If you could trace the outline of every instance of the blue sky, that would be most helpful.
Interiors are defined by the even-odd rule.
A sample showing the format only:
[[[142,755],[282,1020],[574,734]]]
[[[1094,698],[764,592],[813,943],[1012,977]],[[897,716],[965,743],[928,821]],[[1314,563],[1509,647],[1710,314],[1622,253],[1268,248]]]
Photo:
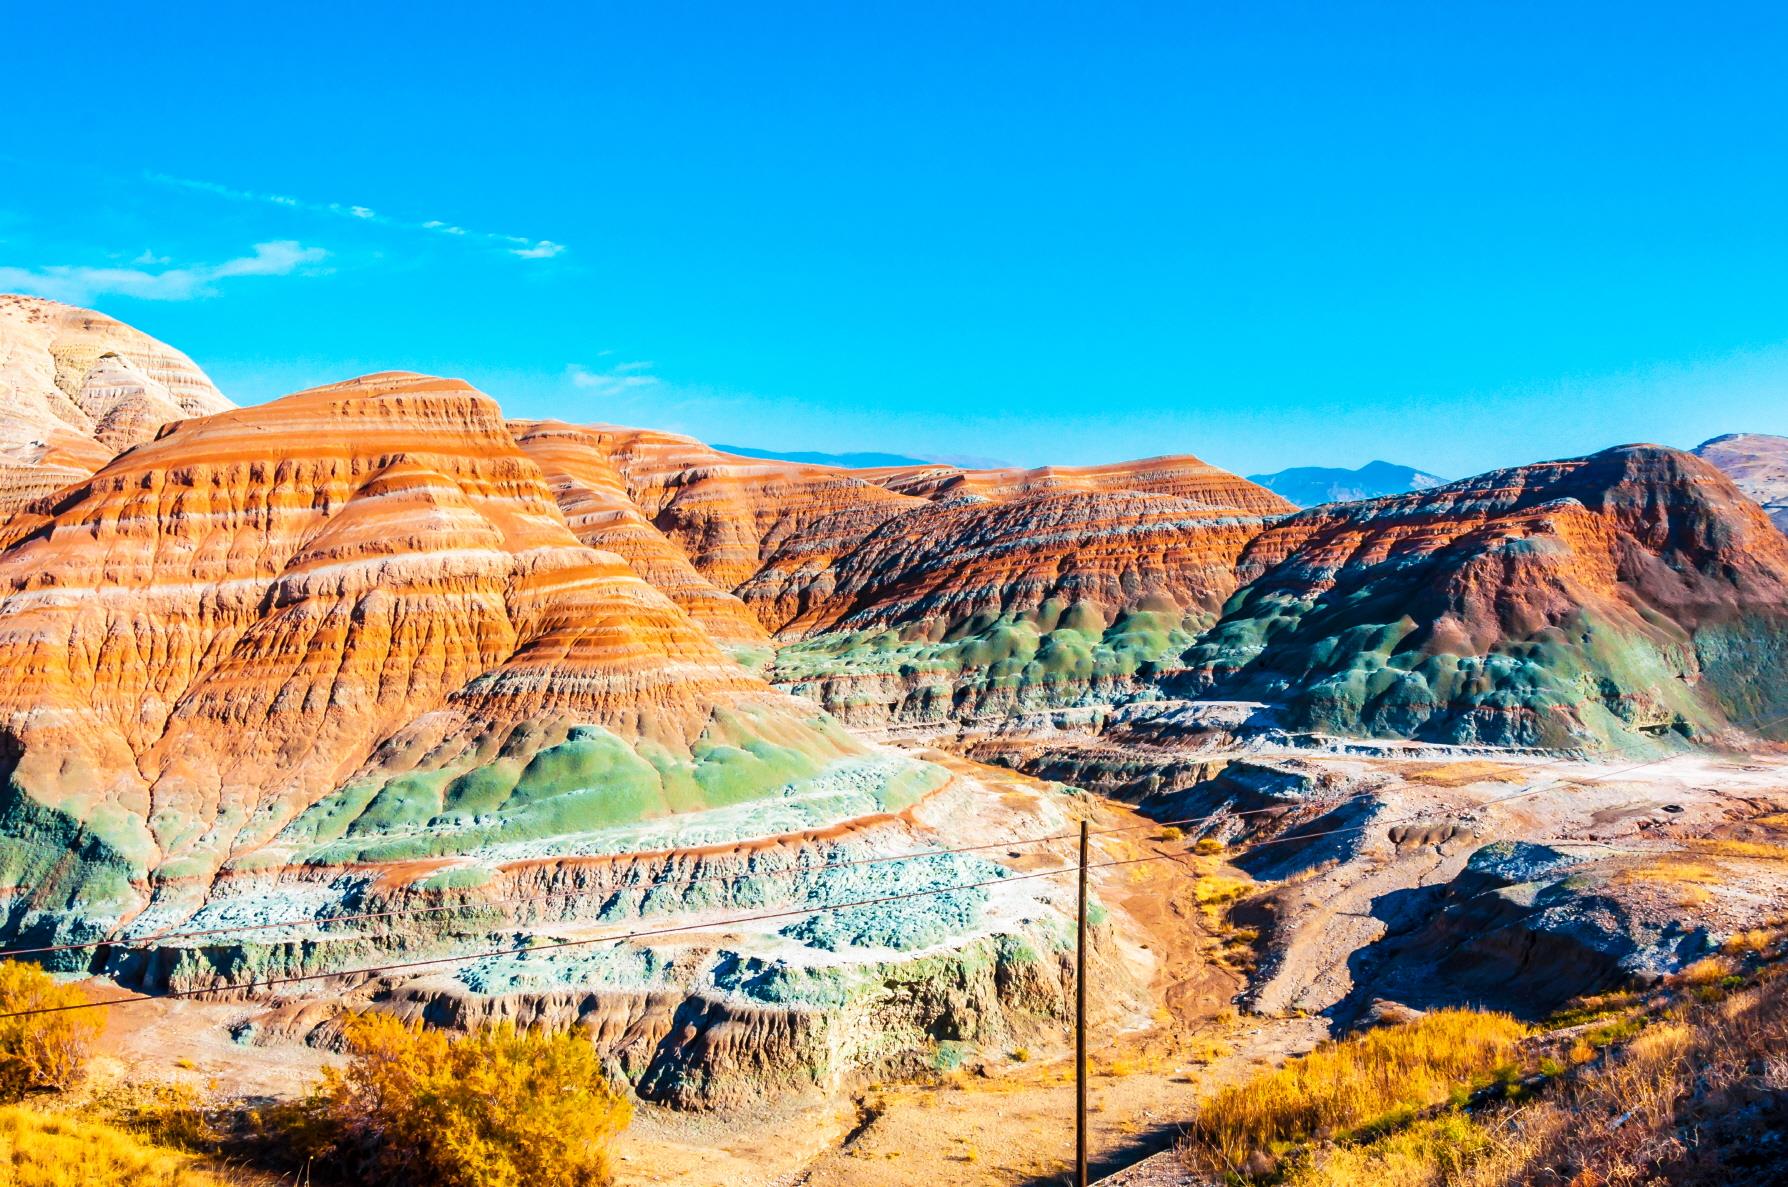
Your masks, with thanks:
[[[90,303],[182,347],[243,403],[371,369],[406,368],[466,376],[519,414],[659,425],[717,440],[790,449],[868,449],[1080,463],[1184,450],[1242,472],[1387,458],[1452,475],[1640,439],[1687,446],[1723,431],[1788,431],[1788,21],[1779,5],[1543,4],[666,4],[473,6],[31,5],[7,11],[9,130],[0,145],[0,284]]]

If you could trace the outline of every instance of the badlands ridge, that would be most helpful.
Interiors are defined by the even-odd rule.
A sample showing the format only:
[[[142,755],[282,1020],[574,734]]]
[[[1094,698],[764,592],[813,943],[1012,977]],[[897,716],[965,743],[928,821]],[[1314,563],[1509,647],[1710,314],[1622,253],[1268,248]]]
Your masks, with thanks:
[[[932,464],[861,470],[735,456],[653,429],[507,420],[495,400],[457,380],[387,372],[235,409],[186,356],[104,316],[26,297],[0,302],[0,742],[0,871],[6,943],[133,993],[208,992],[202,1017],[227,1052],[327,1050],[346,1010],[370,1006],[450,1024],[500,1017],[582,1024],[643,1100],[714,1109],[828,1093],[1058,1045],[1072,985],[1072,887],[1057,838],[1092,818],[1108,860],[1150,855],[1151,817],[1217,843],[1185,868],[1246,887],[1233,916],[1164,884],[1101,870],[1094,942],[1101,1027],[1140,1042],[1241,1010],[1344,1027],[1379,1009],[1487,1001],[1532,1014],[1587,992],[1668,975],[1766,918],[1784,890],[1768,841],[1788,804],[1777,745],[1788,733],[1788,538],[1742,490],[1762,466],[1642,444],[1311,510],[1187,455],[1086,468],[971,470]],[[1694,862],[1694,895],[1668,875]]]

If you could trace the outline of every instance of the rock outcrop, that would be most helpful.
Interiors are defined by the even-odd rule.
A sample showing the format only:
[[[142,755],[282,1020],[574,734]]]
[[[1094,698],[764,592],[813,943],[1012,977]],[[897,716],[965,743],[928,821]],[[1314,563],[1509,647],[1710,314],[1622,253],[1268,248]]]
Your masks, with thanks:
[[[1743,492],[1762,506],[1779,528],[1788,533],[1788,437],[1760,434],[1728,434],[1708,440],[1693,451],[1726,473]]]
[[[891,492],[850,471],[829,467],[726,455],[687,437],[647,430],[594,426],[591,445],[623,476],[629,495],[649,521],[680,546],[698,570],[722,589],[738,590],[762,570],[771,556],[789,540],[806,538],[809,558],[840,554],[884,520],[922,501]],[[774,630],[781,625],[773,617],[764,624]]]
[[[1234,591],[1236,558],[1270,518],[1294,510],[1284,499],[1192,457],[1162,458],[1102,467],[972,471],[939,464],[860,471],[726,455],[685,437],[634,428],[521,429],[522,445],[547,460],[567,513],[587,542],[617,549],[640,568],[642,529],[655,529],[650,579],[724,639],[754,642],[737,617],[717,618],[714,597],[662,551],[658,538],[677,546],[714,591],[730,591],[783,647],[771,672],[775,682],[816,698],[847,721],[919,720],[1123,695],[1160,659],[1177,655]],[[627,521],[627,538],[595,536]],[[604,487],[599,511],[588,492]]]
[[[1788,655],[1788,540],[1713,466],[1685,453],[1654,446],[1626,446],[1581,458],[1498,471],[1422,492],[1307,511],[1275,525],[1250,543],[1238,566],[1243,588],[1219,622],[1185,653],[1180,692],[1281,703],[1291,727],[1316,731],[1555,746],[1607,744],[1633,732],[1700,738],[1788,713],[1788,699],[1774,674]]]
[[[205,375],[186,355],[102,314],[42,299],[0,294],[0,512],[8,512],[44,494],[88,477],[124,448],[150,440],[164,424],[191,416],[206,415],[232,407]]]

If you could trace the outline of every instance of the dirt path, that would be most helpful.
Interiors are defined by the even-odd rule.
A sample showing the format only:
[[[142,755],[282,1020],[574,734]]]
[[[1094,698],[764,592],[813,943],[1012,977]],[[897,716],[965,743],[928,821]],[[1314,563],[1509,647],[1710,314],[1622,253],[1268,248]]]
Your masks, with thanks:
[[[1072,1163],[1073,1072],[1067,1032],[1050,1048],[997,1055],[982,1066],[928,1082],[874,1087],[844,1106],[815,1105],[768,1116],[719,1118],[648,1112],[623,1139],[617,1170],[622,1185],[673,1184],[677,1187],[902,1187],[909,1184],[991,1184],[1026,1187],[1062,1182]],[[1220,872],[1216,860],[1178,857],[1094,871],[1095,900],[1122,917],[1123,954],[1150,986],[1152,1013],[1094,1010],[1089,1111],[1094,1174],[1104,1174],[1172,1145],[1198,1097],[1215,1087],[1311,1046],[1323,1035],[1323,1023],[1308,1018],[1242,1023],[1231,1006],[1243,976],[1215,960],[1222,937],[1212,934],[1196,897],[1199,875]],[[1178,852],[1182,846],[1163,844],[1152,826],[1098,839],[1096,862]],[[1097,801],[1095,829],[1145,825],[1149,822],[1121,804]],[[996,781],[983,767],[976,775]]]

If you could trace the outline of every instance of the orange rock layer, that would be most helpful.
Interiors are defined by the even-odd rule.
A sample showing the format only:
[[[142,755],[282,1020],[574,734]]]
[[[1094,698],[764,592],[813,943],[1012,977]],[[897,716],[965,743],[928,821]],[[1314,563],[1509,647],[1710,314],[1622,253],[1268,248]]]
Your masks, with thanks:
[[[14,786],[78,821],[104,821],[106,836],[153,868],[187,856],[199,872],[262,842],[371,762],[385,775],[477,752],[525,753],[580,722],[686,753],[718,711],[750,707],[800,728],[801,711],[721,654],[707,633],[614,553],[586,547],[570,530],[543,472],[514,442],[495,403],[459,381],[390,373],[319,388],[266,405],[183,422],[58,497],[54,512],[21,512],[6,525],[0,559],[0,658],[11,676],[0,691],[0,725],[19,757]]]
[[[721,643],[760,645],[768,643],[767,632],[738,598],[723,590],[698,571],[685,553],[651,522],[629,498],[625,482],[604,451],[602,430],[549,421],[510,423],[519,447],[540,467],[569,526],[583,544],[618,554],[647,582],[671,598]]]

